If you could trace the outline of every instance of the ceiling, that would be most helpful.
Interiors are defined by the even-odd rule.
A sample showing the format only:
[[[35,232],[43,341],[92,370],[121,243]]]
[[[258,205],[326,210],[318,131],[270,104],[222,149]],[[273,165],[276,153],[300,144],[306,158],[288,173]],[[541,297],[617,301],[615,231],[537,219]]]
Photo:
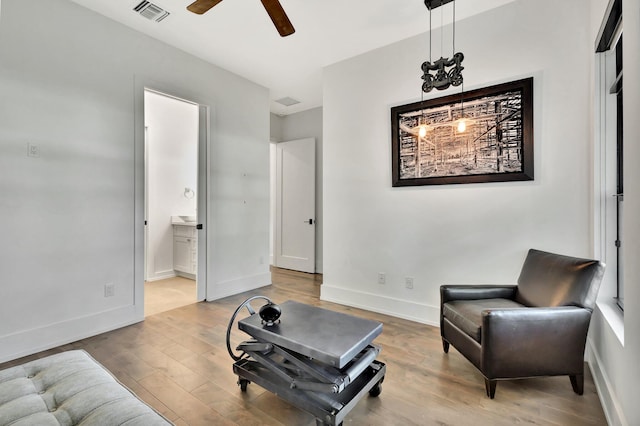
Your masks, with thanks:
[[[279,0],[297,31],[292,35],[284,38],[280,37],[259,0],[225,0],[203,15],[196,15],[185,10],[192,0],[150,0],[171,14],[160,22],[148,20],[132,10],[141,0],[71,0],[132,28],[266,87],[270,90],[271,112],[286,115],[322,105],[322,68],[334,63],[424,32],[428,30],[429,16],[423,0]],[[456,21],[508,3],[515,0],[456,0]],[[432,12],[433,28],[451,20],[453,2]],[[290,97],[301,102],[295,105],[284,106],[274,100]]]

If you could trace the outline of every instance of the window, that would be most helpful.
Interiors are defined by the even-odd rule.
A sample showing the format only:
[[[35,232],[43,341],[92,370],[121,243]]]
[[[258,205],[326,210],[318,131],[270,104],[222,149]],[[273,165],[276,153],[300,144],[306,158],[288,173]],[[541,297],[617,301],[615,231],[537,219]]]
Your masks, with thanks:
[[[616,194],[613,195],[616,206],[616,238],[615,242],[617,266],[616,270],[617,280],[617,302],[620,308],[624,310],[624,292],[622,252],[623,248],[622,243],[622,221],[624,193],[623,189],[623,96],[622,73],[622,33],[616,44],[615,50],[616,78],[614,83],[611,88],[610,93],[616,97],[616,136],[615,140],[616,146]]]
[[[623,253],[624,247],[622,239],[623,231],[623,164],[623,72],[622,0],[611,0],[597,40],[596,46],[599,80],[599,104],[600,108],[599,121],[600,188],[595,188],[599,193],[601,222],[600,237],[601,255],[607,263],[609,280],[615,280],[615,292],[613,296],[620,308],[624,310]]]

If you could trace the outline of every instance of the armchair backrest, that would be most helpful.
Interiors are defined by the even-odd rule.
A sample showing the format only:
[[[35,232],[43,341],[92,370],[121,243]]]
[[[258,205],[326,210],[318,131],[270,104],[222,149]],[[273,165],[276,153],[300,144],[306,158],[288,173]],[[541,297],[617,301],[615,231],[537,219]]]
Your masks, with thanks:
[[[519,277],[516,295],[516,301],[527,306],[537,307],[578,306],[592,310],[594,306],[604,271],[605,264],[597,260],[583,259],[530,249],[526,258]]]

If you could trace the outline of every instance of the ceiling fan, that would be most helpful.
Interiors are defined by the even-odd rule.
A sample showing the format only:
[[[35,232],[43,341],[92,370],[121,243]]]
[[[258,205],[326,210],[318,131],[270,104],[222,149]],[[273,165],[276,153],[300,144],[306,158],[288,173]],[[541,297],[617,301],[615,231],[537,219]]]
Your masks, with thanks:
[[[295,30],[280,3],[279,0],[261,0],[262,3],[279,33],[283,37],[293,34]],[[223,0],[196,0],[186,8],[190,11],[197,14],[203,14],[221,2]]]

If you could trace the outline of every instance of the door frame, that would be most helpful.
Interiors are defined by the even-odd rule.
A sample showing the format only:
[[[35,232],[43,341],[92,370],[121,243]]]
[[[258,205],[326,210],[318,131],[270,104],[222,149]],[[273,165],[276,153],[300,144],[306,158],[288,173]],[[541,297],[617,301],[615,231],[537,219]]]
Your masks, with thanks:
[[[144,114],[144,91],[148,90],[183,101],[198,105],[199,109],[198,138],[198,189],[197,193],[198,219],[199,228],[198,237],[197,301],[206,300],[208,279],[211,273],[208,260],[212,249],[212,234],[208,225],[210,208],[209,204],[211,187],[209,183],[211,172],[210,160],[211,144],[212,102],[200,98],[197,94],[176,86],[141,76],[135,75],[134,80],[134,190],[133,198],[134,206],[134,222],[133,229],[134,247],[133,260],[134,292],[133,297],[136,317],[140,320],[144,320],[144,288],[146,269],[146,238],[145,234],[146,202],[146,136]]]

